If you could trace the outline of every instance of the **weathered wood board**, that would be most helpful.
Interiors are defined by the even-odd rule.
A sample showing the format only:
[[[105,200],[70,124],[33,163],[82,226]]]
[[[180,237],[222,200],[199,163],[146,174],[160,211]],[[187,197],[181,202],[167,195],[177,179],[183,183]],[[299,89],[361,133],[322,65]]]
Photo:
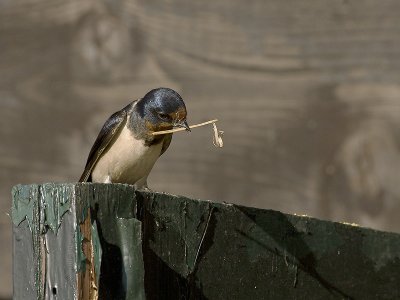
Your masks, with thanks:
[[[212,199],[341,221],[353,222],[373,228],[400,232],[400,186],[397,179],[400,166],[399,148],[400,82],[400,2],[396,0],[377,1],[277,0],[240,1],[226,0],[192,2],[173,0],[165,2],[132,0],[94,1],[83,0],[61,1],[28,0],[4,1],[0,3],[0,140],[0,237],[4,243],[0,264],[0,297],[11,296],[11,228],[8,213],[11,186],[23,182],[75,182],[82,171],[89,150],[105,119],[112,113],[156,86],[167,86],[178,90],[187,102],[190,123],[219,117],[221,129],[225,130],[225,146],[222,151],[215,150],[211,143],[211,130],[199,129],[190,134],[176,134],[170,149],[157,164],[150,178],[152,189],[204,199]]]
[[[134,194],[133,187],[120,185],[109,188],[105,186],[64,184],[45,184],[41,185],[17,186],[13,188],[13,205],[12,209],[13,233],[13,298],[17,300],[42,299],[88,300],[95,299],[144,299],[144,284],[141,229],[141,222],[133,217],[133,211],[129,210]],[[125,212],[118,211],[119,199],[123,199]],[[91,233],[88,241],[87,228],[82,227],[88,219]],[[93,247],[92,255],[86,250],[89,244]]]
[[[355,226],[282,213],[278,211],[259,209],[224,203],[220,204],[164,194],[135,191],[132,186],[116,184],[47,184],[43,185],[17,186],[14,190],[13,211],[14,233],[14,299],[36,299],[36,292],[47,297],[56,290],[59,298],[66,299],[87,299],[77,297],[74,273],[82,272],[78,267],[82,260],[77,251],[82,243],[75,221],[70,221],[70,217],[79,219],[82,203],[90,203],[92,217],[99,240],[93,243],[100,249],[97,269],[101,269],[98,280],[99,299],[187,299],[398,299],[400,295],[400,235]],[[47,239],[61,241],[62,247],[53,247],[53,243],[42,243]],[[42,267],[47,268],[47,279],[45,284],[37,274],[43,273]],[[36,260],[37,253],[47,253],[44,260]],[[63,215],[54,211],[65,211],[67,205],[70,209]],[[48,232],[34,230],[48,226]],[[61,259],[50,261],[51,256],[56,256]],[[37,244],[48,247],[45,252]],[[52,224],[61,225],[52,229]],[[59,271],[51,270],[54,265]]]

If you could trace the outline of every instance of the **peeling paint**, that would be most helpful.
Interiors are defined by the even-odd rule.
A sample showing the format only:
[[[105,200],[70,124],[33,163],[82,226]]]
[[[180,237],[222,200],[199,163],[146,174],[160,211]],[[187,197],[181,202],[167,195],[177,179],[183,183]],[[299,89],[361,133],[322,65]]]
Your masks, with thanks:
[[[14,186],[12,192],[13,197],[12,206],[12,219],[15,226],[21,226],[25,219],[30,230],[32,242],[34,281],[36,295],[36,299],[43,299],[46,287],[49,285],[49,277],[53,272],[53,255],[60,255],[60,251],[54,253],[54,249],[50,249],[54,239],[48,239],[46,234],[49,229],[56,235],[61,224],[61,220],[63,216],[70,208],[70,193],[67,192],[71,190],[72,185],[63,186],[61,189],[57,189],[55,184],[42,184],[44,185]]]
[[[70,204],[72,185],[62,186],[62,189],[55,189],[56,185],[51,183],[39,185],[31,185],[26,188],[26,186],[18,185],[13,187],[12,192],[13,199],[12,204],[12,222],[17,226],[26,219],[31,229],[34,218],[39,218],[41,231],[51,230],[56,234],[61,223],[62,217],[70,208],[71,202]],[[36,211],[36,200],[40,209]],[[35,211],[41,215],[34,216]]]
[[[13,197],[12,206],[12,221],[15,226],[19,226],[22,221],[27,220],[30,228],[32,227],[34,206],[34,199],[36,199],[36,195],[32,194],[32,190],[33,186],[30,188],[21,185],[17,185],[12,188],[12,199]]]
[[[86,259],[87,259],[82,249],[83,240],[83,236],[79,227],[80,226],[77,226],[76,233],[76,241],[77,261],[77,272],[85,272],[86,270]]]
[[[65,213],[70,210],[71,202],[69,199],[71,199],[71,186],[63,186],[59,189],[55,188],[55,184],[46,184],[40,186],[40,194],[43,195],[43,205],[45,208],[45,216],[44,225],[49,227],[53,232],[57,233],[61,223],[62,218]]]
[[[93,222],[92,227],[92,236],[93,248],[95,264],[96,281],[96,285],[98,286],[100,274],[100,270],[102,254],[102,250],[97,227],[96,222]]]
[[[73,251],[62,249],[60,253],[75,253],[73,263],[66,259],[61,265],[70,266],[76,272],[81,270],[86,260],[80,250],[83,239],[77,226],[86,217],[89,207],[94,220],[91,229],[95,255],[95,273],[99,274],[99,298],[107,299],[221,299],[221,290],[225,299],[292,299],[297,298],[344,299],[365,299],[372,295],[378,298],[396,299],[400,297],[398,286],[400,262],[400,235],[309,218],[285,214],[275,211],[201,201],[164,194],[135,192],[131,186],[114,184],[93,184],[61,185],[56,184],[44,186],[18,186],[13,189],[14,254],[22,258],[14,261],[14,268],[20,275],[14,282],[14,290],[21,291],[15,285],[22,284],[27,291],[19,294],[23,300],[35,291],[38,299],[42,299],[45,292],[62,292],[63,287],[55,271],[58,264],[52,263],[48,265],[46,281],[43,276],[44,262],[61,260],[51,253],[57,236],[61,236],[68,217],[75,216],[71,231],[75,247]],[[74,201],[59,202],[60,210],[49,204],[52,198],[70,198]],[[26,274],[20,271],[27,267],[35,272],[27,270]],[[43,238],[46,234],[46,248]]]

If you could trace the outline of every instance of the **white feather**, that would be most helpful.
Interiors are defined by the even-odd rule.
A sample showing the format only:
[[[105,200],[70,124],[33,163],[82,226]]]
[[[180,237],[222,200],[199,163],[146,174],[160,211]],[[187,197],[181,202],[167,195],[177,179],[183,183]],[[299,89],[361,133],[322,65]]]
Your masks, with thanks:
[[[126,125],[129,123],[129,118],[126,123],[114,141],[99,159],[92,172],[92,182],[100,182],[125,183],[134,184],[140,182],[142,186],[147,184],[146,179],[147,177],[161,153],[163,142],[150,146],[145,146],[144,141],[136,139]]]

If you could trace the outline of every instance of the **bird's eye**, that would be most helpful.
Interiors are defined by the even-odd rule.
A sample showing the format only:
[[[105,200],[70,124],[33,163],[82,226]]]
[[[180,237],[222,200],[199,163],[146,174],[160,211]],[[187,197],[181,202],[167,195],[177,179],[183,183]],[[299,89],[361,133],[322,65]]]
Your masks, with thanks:
[[[160,119],[165,120],[169,120],[170,118],[171,117],[167,114],[162,113],[158,113],[158,117],[159,115]]]

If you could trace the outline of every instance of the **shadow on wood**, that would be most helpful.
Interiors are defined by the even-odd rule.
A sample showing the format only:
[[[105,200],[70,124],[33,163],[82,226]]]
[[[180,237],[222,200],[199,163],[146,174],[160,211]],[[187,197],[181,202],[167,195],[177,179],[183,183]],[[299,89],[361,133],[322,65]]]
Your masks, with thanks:
[[[90,208],[93,221],[92,228],[95,267],[100,299],[290,299],[294,298],[313,299],[357,299],[376,298],[395,299],[400,297],[398,286],[400,279],[400,235],[343,224],[286,214],[276,211],[196,200],[164,194],[135,191],[132,186],[117,184],[45,184],[41,185],[16,186],[13,190],[14,255],[14,299],[38,299],[59,297],[63,299],[90,299],[82,297],[76,282],[76,273],[84,272],[88,262],[82,254],[82,241],[79,224],[86,220],[84,210]]]

